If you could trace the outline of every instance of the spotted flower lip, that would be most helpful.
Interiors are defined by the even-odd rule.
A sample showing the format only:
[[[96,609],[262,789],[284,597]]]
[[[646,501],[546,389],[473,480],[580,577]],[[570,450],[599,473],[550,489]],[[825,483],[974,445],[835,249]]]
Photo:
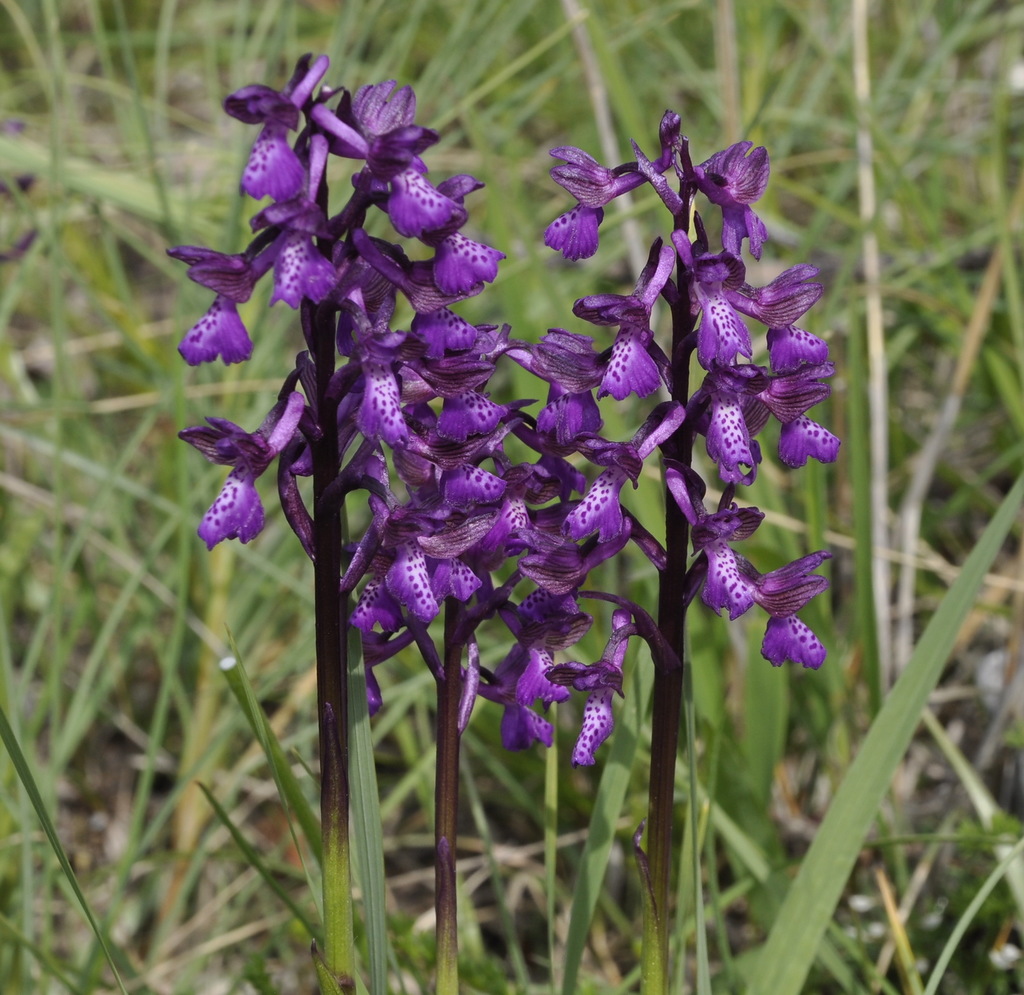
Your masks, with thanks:
[[[547,672],[547,680],[588,692],[580,732],[572,754],[571,762],[573,767],[595,764],[595,751],[611,734],[614,723],[612,701],[614,693],[622,696],[623,665],[629,637],[637,631],[627,610],[615,609],[612,619],[612,633],[601,660],[589,666],[578,662],[570,662],[550,667]]]
[[[217,499],[203,517],[198,533],[210,549],[225,539],[237,538],[244,543],[250,541],[263,529],[264,511],[254,482],[291,440],[303,412],[305,402],[301,393],[293,392],[275,406],[257,431],[250,434],[226,419],[208,418],[209,427],[200,426],[183,430],[178,435],[199,450],[209,461],[233,467]]]
[[[598,230],[604,216],[603,208],[593,208],[580,204],[556,219],[546,228],[544,236],[544,244],[550,248],[560,251],[566,259],[574,261],[591,257],[596,253],[599,243]]]

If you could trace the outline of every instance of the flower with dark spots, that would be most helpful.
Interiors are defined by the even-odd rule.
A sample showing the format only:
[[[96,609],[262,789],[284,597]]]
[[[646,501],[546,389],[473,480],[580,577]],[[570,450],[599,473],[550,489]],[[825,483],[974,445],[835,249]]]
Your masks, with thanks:
[[[809,456],[823,463],[835,462],[841,442],[837,437],[822,426],[805,415],[801,415],[782,426],[779,443],[779,455],[783,462],[794,468],[804,466]]]
[[[746,405],[769,385],[768,373],[760,367],[749,364],[726,366],[715,365],[706,375],[702,385],[690,400],[691,411],[708,407],[708,416],[704,427],[708,456],[717,464],[719,475],[724,482],[748,484],[753,482],[761,457],[760,448],[752,437],[754,433],[748,424]]]
[[[363,378],[364,382],[362,399],[357,417],[357,423],[361,432],[369,439],[379,439],[394,447],[405,445],[409,438],[409,431],[402,412],[399,388],[391,364],[374,358],[367,358],[363,364]]]
[[[612,615],[612,633],[601,660],[597,663],[589,666],[576,662],[561,664],[549,668],[548,677],[552,682],[569,685],[577,690],[589,692],[585,705],[580,733],[573,751],[571,761],[573,767],[595,764],[595,751],[611,734],[614,724],[612,700],[614,694],[622,695],[622,670],[629,637],[638,631],[632,623],[630,612],[617,608]]]
[[[454,214],[463,210],[457,203],[439,192],[417,168],[409,168],[395,176],[391,182],[391,191],[387,204],[387,212],[396,231],[405,237],[418,237],[426,231],[443,227]],[[439,287],[444,293],[452,292]]]
[[[477,328],[449,309],[444,307],[430,312],[418,313],[414,316],[410,327],[413,333],[427,344],[427,358],[442,358],[448,350],[463,351],[471,348],[476,341],[478,334]]]
[[[591,486],[584,498],[566,518],[563,531],[574,539],[580,539],[597,530],[600,543],[619,537],[624,527],[624,518],[619,499],[622,486],[631,476],[625,466],[626,460],[621,458],[616,463],[601,473]],[[669,403],[656,410],[658,416],[648,420],[630,443],[622,445],[623,455],[634,458],[638,466],[660,445],[674,433],[685,419],[685,409],[681,403]]]
[[[773,617],[769,619],[761,649],[762,655],[774,666],[780,666],[788,660],[801,664],[804,668],[817,670],[825,660],[827,653],[824,646],[814,632],[796,616],[780,618]]]
[[[277,245],[277,255],[274,267],[274,290],[270,300],[271,305],[280,299],[296,310],[304,296],[318,303],[329,293],[337,279],[337,274],[331,262],[318,251],[309,235],[300,231],[289,231],[282,234]]]
[[[199,426],[183,430],[178,436],[194,446],[211,462],[233,467],[219,495],[206,513],[197,532],[210,549],[224,539],[237,538],[245,544],[263,529],[264,512],[255,484],[256,480],[292,439],[304,409],[304,397],[293,391],[287,398],[278,402],[256,432],[248,433],[228,420],[208,417],[209,426]]]
[[[405,625],[400,604],[390,592],[383,578],[371,578],[365,584],[351,616],[351,623],[365,633],[371,632],[377,624],[385,634],[399,631]]]
[[[473,241],[456,231],[441,241],[437,248],[434,261],[434,275],[437,288],[446,294],[457,294],[466,292],[482,282],[493,282],[497,274],[498,261],[505,258],[505,254],[484,244]]]
[[[440,488],[443,499],[454,508],[466,508],[481,504],[489,504],[501,500],[505,492],[505,482],[499,477],[478,466],[464,466],[444,471],[441,475]]]
[[[417,543],[411,541],[399,545],[396,550],[395,560],[386,573],[386,582],[389,593],[401,604],[405,605],[419,621],[429,622],[435,618],[439,611],[439,605],[431,584],[426,557]]]
[[[467,391],[444,399],[441,414],[437,423],[438,436],[459,441],[463,441],[471,435],[485,434],[493,430],[510,410],[509,405],[497,405],[486,396],[476,391]]]
[[[252,354],[253,344],[239,315],[234,300],[219,294],[204,315],[190,328],[181,341],[178,348],[179,352],[188,364],[194,366],[220,358],[227,365],[248,360]]]
[[[770,366],[773,372],[784,373],[793,371],[804,363],[817,364],[827,360],[829,351],[827,343],[819,337],[792,324],[784,327],[769,327],[767,335],[767,342]]]
[[[591,257],[595,254],[599,245],[598,230],[604,216],[603,208],[592,208],[580,204],[555,219],[545,230],[544,243],[547,247],[561,252],[566,259],[574,261]]]
[[[701,310],[701,317],[697,332],[697,356],[702,367],[709,370],[713,363],[725,365],[734,363],[738,354],[751,359],[753,352],[751,336],[728,292],[742,285],[745,270],[739,259],[731,254],[724,253],[717,255],[699,255],[694,260],[695,279],[692,288],[692,293]],[[672,239],[677,248],[684,245],[689,255],[689,244],[682,232],[674,232]]]
[[[618,330],[597,393],[598,398],[609,395],[621,402],[633,392],[639,397],[645,397],[657,390],[661,383],[658,366],[650,354],[650,348],[653,342],[653,334],[647,327],[627,325]]]
[[[263,125],[255,141],[241,180],[241,189],[257,200],[269,195],[276,201],[287,200],[300,191],[305,179],[305,168],[289,142],[288,133],[298,127],[302,107],[326,71],[328,64],[326,57],[319,57],[310,68],[295,80],[292,91],[278,92],[259,84],[244,87],[226,98],[224,105],[228,114],[244,122]]]

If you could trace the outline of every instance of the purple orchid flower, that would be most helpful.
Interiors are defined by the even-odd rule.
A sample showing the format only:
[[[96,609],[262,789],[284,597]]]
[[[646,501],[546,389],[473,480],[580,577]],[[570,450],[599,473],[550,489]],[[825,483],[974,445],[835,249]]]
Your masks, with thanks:
[[[210,550],[224,539],[237,538],[244,543],[249,542],[263,529],[264,511],[254,482],[292,439],[304,409],[304,398],[300,393],[292,392],[275,406],[256,432],[248,433],[230,421],[218,418],[208,418],[209,427],[199,426],[183,430],[178,435],[196,448],[211,462],[233,467],[219,495],[204,516],[197,531]]]

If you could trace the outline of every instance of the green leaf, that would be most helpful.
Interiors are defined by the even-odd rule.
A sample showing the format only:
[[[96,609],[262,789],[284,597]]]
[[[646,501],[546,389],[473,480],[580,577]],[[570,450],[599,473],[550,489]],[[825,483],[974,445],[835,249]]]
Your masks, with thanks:
[[[1024,496],[1024,476],[1020,477],[1000,506],[926,628],[906,668],[885,701],[841,784],[789,891],[765,945],[754,962],[750,978],[750,995],[799,995],[867,833],[870,828],[896,768],[909,745],[930,692],[935,688],[957,635],[990,566],[1014,522]]]
[[[241,851],[248,865],[256,869],[265,882],[291,911],[297,920],[302,923],[311,939],[317,934],[313,925],[302,911],[294,902],[288,892],[282,887],[261,856],[232,821],[228,813],[203,783],[197,784],[213,809],[217,817],[228,831]]]
[[[81,889],[69,859],[59,838],[54,824],[48,813],[25,756],[10,724],[4,709],[0,707],[0,736],[39,820],[45,834],[67,880],[81,907],[88,922],[94,933],[121,992],[127,995],[127,990],[115,963],[112,950]]]
[[[236,655],[222,662],[221,669],[253,732],[263,749],[278,788],[279,795],[286,810],[294,813],[308,844],[318,863],[322,863],[321,833],[318,820],[307,800],[278,740],[259,703],[246,673],[233,645]]]

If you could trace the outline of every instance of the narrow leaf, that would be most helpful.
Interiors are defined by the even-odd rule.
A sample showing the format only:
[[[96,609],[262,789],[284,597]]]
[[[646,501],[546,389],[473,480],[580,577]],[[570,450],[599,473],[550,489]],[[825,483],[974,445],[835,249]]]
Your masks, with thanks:
[[[750,981],[752,995],[800,995],[821,941],[894,773],[911,740],[930,692],[935,688],[958,633],[989,568],[1000,549],[1018,513],[1024,493],[1024,475],[1007,495],[927,626],[905,670],[886,699],[838,790],[779,912],[765,946],[756,959]]]

